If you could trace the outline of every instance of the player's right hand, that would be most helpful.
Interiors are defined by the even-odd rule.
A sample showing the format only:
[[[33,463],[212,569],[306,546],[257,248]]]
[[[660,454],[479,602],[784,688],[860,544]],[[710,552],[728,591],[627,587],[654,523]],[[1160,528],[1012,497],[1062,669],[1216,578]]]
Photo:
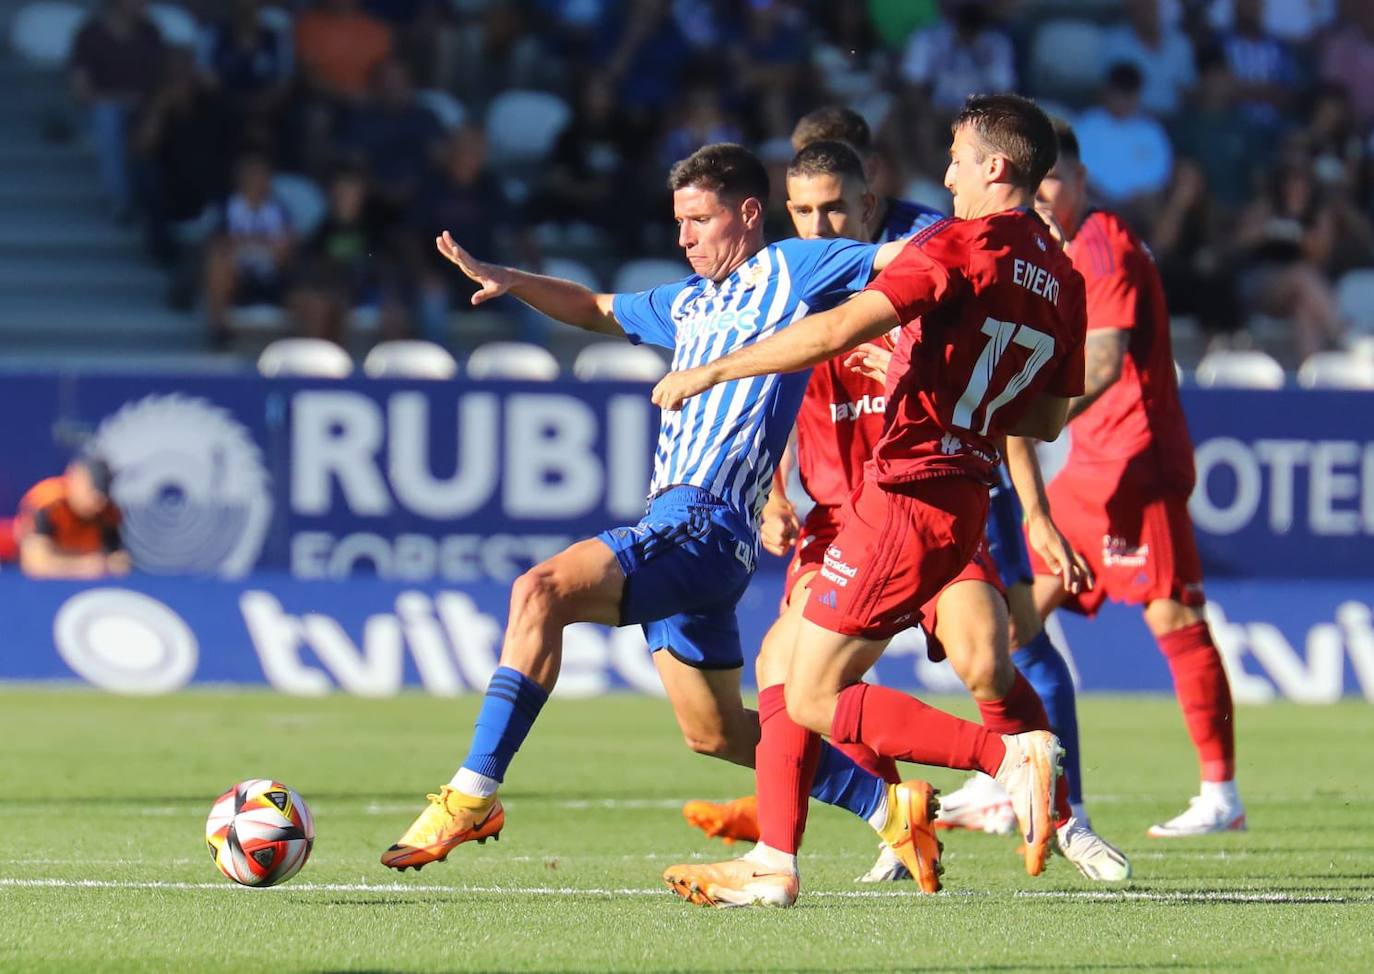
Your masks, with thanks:
[[[443,256],[458,267],[468,277],[481,287],[471,298],[471,303],[475,306],[502,295],[508,291],[510,286],[509,274],[500,266],[477,260],[455,242],[446,229],[440,236],[436,237],[436,247]]]
[[[851,370],[880,383],[885,383],[887,372],[892,356],[891,351],[875,343],[869,342],[858,346],[847,354],[843,364]]]
[[[1054,575],[1059,576],[1064,589],[1068,592],[1076,594],[1093,588],[1095,580],[1090,567],[1082,555],[1073,548],[1051,519],[1046,515],[1027,517],[1026,526],[1027,541]]]
[[[761,516],[759,532],[760,543],[764,550],[776,556],[785,556],[789,554],[800,533],[800,521],[792,504],[785,500],[777,500],[775,494],[766,505]]]

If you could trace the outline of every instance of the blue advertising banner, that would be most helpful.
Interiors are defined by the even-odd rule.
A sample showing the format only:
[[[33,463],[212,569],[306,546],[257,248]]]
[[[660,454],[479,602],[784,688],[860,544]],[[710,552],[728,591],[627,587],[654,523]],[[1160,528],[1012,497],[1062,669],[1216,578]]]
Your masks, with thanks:
[[[506,612],[507,587],[491,581],[453,587],[357,579],[307,583],[282,574],[255,574],[239,580],[135,578],[104,583],[33,581],[11,572],[0,576],[0,604],[24,609],[6,614],[6,637],[0,644],[0,680],[77,679],[114,692],[167,693],[195,683],[265,685],[291,695],[338,693],[388,697],[409,686],[442,696],[484,689],[497,661]],[[1355,583],[1217,582],[1210,591],[1209,616],[1238,700],[1257,703],[1277,698],[1324,704],[1354,693],[1374,702],[1374,582]],[[1136,609],[1109,605],[1093,623],[1061,614],[1052,628],[1085,690],[1169,692],[1170,676]],[[657,675],[639,629],[576,625],[566,631],[559,694],[593,695],[616,689],[661,694]],[[910,631],[899,635],[872,675],[882,684],[958,693],[962,686],[946,663],[929,663],[920,634]],[[764,568],[739,607],[745,649],[751,656],[775,615],[782,577],[778,564]],[[752,666],[745,664],[746,683],[752,683]]]

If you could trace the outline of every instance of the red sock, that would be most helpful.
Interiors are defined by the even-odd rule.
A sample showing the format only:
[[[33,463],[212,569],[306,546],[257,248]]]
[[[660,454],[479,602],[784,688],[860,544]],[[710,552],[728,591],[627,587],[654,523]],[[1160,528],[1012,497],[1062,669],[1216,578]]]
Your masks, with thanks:
[[[1198,753],[1203,781],[1229,781],[1235,776],[1234,710],[1228,679],[1206,622],[1201,621],[1158,637],[1157,642],[1170,667],[1177,696],[1188,731]]]
[[[898,784],[901,780],[896,763],[893,759],[880,755],[862,743],[840,743],[832,742],[833,746],[852,760],[858,766],[869,773],[881,778],[889,784]]]
[[[927,705],[901,692],[860,682],[841,691],[831,730],[831,737],[837,744],[861,742],[882,756],[927,765],[968,770],[978,769],[994,775],[1005,755],[1005,748],[999,735]]]
[[[774,849],[796,855],[806,823],[809,795],[820,753],[820,736],[797,725],[787,714],[783,686],[775,685],[761,690],[759,697],[760,739],[756,749],[756,787],[761,841]]]
[[[976,701],[985,728],[999,734],[1012,735],[1034,730],[1050,730],[1050,723],[1042,702],[1037,693],[1022,673],[1017,670],[1012,688],[1003,698],[991,701]],[[1061,825],[1071,817],[1072,813],[1068,798],[1067,780],[1061,774],[1057,781],[1056,794],[1056,825]]]

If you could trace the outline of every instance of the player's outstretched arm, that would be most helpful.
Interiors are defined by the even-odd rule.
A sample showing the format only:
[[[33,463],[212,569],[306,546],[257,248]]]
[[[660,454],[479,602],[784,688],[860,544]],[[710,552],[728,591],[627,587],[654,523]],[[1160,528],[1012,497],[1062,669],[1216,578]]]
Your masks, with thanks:
[[[1022,437],[1008,435],[1004,451],[1008,470],[1025,515],[1028,542],[1054,574],[1059,576],[1065,589],[1073,594],[1096,584],[1090,568],[1079,552],[1072,547],[1052,519],[1042,472],[1033,441]]]
[[[654,388],[652,400],[664,410],[677,410],[688,399],[724,382],[746,377],[795,371],[818,364],[883,333],[898,324],[898,315],[888,298],[879,291],[864,290],[850,300],[828,311],[808,316],[773,336],[699,367],[669,374]]]
[[[576,282],[531,273],[478,260],[456,243],[447,230],[436,239],[436,246],[440,253],[480,287],[479,291],[472,296],[471,303],[476,306],[508,293],[538,311],[564,323],[590,331],[623,337],[624,333],[612,313],[613,295],[596,293]]]

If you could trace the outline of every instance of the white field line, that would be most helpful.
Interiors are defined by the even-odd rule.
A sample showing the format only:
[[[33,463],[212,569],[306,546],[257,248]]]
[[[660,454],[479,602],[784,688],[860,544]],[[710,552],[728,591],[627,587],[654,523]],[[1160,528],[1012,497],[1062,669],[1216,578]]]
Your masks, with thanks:
[[[1009,895],[1015,898],[1078,901],[1135,902],[1209,902],[1271,904],[1305,904],[1374,902],[1374,894],[1354,893],[1348,895],[1214,890],[1210,891],[1158,891],[1116,890],[1014,891],[1008,894],[972,891],[946,892],[938,895],[950,898],[983,898]],[[424,885],[395,882],[383,884],[357,883],[298,883],[274,887],[273,891],[356,893],[445,893],[470,896],[503,895],[593,897],[662,897],[670,895],[667,890],[644,888],[610,888]],[[77,880],[42,878],[0,878],[0,887],[101,890],[194,891],[208,890],[237,891],[243,888],[228,882],[184,882]],[[821,891],[805,893],[805,897],[820,899],[914,899],[922,895],[915,891]]]

